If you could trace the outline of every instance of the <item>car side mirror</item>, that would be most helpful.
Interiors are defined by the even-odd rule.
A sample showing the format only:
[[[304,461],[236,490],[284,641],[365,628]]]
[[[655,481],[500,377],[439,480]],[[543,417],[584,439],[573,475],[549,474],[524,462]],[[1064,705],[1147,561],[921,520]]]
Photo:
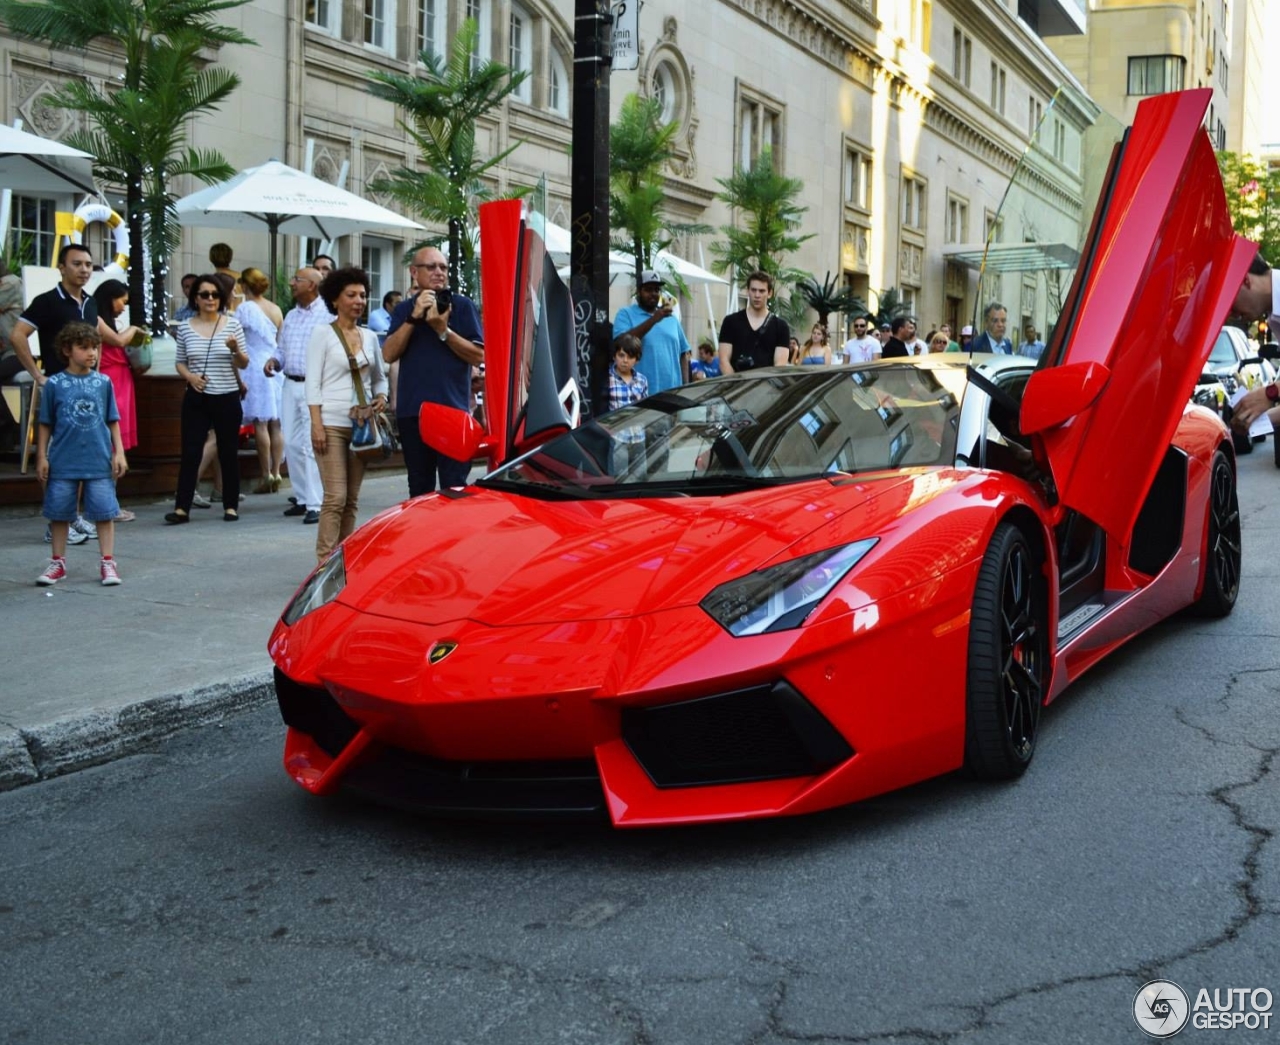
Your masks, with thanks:
[[[1280,360],[1280,344],[1273,342],[1260,346],[1258,354],[1261,359],[1273,361]]]
[[[1097,398],[1110,379],[1110,370],[1101,363],[1089,362],[1037,369],[1028,380],[1021,402],[1020,427],[1023,434],[1028,435],[1056,427],[1087,409]]]
[[[418,420],[419,432],[423,442],[438,452],[457,461],[471,461],[479,454],[489,449],[489,436],[485,429],[468,411],[439,403],[423,403],[420,408]]]
[[[1242,368],[1249,365],[1260,365],[1263,361],[1264,356],[1259,355],[1242,358],[1238,363],[1238,368]]]

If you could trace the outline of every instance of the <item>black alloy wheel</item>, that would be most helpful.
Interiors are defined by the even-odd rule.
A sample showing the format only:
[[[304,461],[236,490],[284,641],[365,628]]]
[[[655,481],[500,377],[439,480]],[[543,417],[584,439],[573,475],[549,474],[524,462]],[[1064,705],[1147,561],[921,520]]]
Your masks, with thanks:
[[[1202,594],[1192,608],[1199,615],[1209,617],[1224,617],[1232,612],[1239,593],[1242,560],[1241,539],[1241,523],[1237,494],[1235,470],[1225,450],[1219,449],[1214,456],[1210,479],[1208,532],[1203,566],[1204,576]]]
[[[965,767],[971,775],[985,779],[1012,779],[1023,774],[1034,753],[1048,675],[1047,586],[1041,560],[1017,526],[1006,521],[997,527],[979,570],[970,622],[966,718]]]

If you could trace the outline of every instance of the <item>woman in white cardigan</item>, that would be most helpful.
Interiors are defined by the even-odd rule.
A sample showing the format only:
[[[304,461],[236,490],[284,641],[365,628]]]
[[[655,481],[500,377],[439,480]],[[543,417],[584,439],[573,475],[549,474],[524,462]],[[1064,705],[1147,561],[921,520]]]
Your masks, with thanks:
[[[350,451],[353,418],[386,410],[388,382],[376,334],[357,325],[366,307],[370,281],[362,269],[344,266],[328,274],[319,288],[321,297],[337,318],[332,324],[316,326],[308,346],[305,390],[311,417],[311,439],[322,481],[323,495],[316,544],[317,558],[321,563],[354,528],[365,464]],[[355,359],[364,391],[365,408],[359,407],[350,360]]]

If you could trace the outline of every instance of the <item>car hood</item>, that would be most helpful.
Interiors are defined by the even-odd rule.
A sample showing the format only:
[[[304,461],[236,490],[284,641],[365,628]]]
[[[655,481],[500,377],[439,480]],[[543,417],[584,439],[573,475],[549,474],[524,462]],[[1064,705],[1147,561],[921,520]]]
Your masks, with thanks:
[[[364,612],[428,625],[467,619],[494,626],[634,616],[647,611],[695,604],[717,585],[785,557],[789,546],[857,510],[860,515],[838,527],[832,543],[876,535],[909,508],[907,495],[888,496],[912,480],[910,474],[888,474],[840,483],[817,480],[729,496],[621,500],[545,501],[476,487],[454,496],[432,495],[405,504],[349,538],[345,546],[347,583],[338,601]]]

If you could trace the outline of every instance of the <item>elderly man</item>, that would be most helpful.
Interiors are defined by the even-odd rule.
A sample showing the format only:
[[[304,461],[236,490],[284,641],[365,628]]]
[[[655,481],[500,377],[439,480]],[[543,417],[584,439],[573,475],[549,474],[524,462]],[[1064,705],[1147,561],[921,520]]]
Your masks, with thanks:
[[[319,295],[320,273],[314,268],[306,267],[298,270],[289,283],[296,306],[287,313],[277,338],[277,349],[264,365],[264,373],[269,377],[281,369],[286,377],[282,394],[282,427],[291,482],[294,492],[294,504],[282,513],[288,517],[302,516],[305,524],[317,524],[324,494],[311,440],[311,417],[305,394],[307,348],[312,334],[318,325],[331,322],[333,317]]]
[[[660,301],[664,281],[656,270],[643,270],[636,293],[636,303],[625,307],[616,314],[613,327],[615,351],[622,336],[629,333],[641,339],[642,354],[635,364],[635,370],[645,377],[650,395],[690,382],[691,347],[671,305]]]
[[[1006,335],[1007,323],[1007,309],[1002,303],[992,301],[984,310],[984,318],[985,330],[974,339],[969,349],[975,353],[986,353],[1013,354],[1013,345]]]
[[[430,246],[416,252],[411,267],[417,290],[395,307],[382,353],[387,364],[399,362],[396,395],[396,413],[411,498],[436,490],[438,481],[440,489],[465,485],[471,462],[454,460],[426,445],[421,438],[418,416],[422,403],[440,403],[471,412],[471,368],[484,362],[483,337],[479,314],[472,300],[461,294],[450,294],[448,286],[448,264],[440,250]]]
[[[1272,333],[1280,329],[1280,281],[1277,277],[1278,270],[1273,269],[1259,252],[1250,267],[1235,300],[1234,314],[1250,322],[1265,318]],[[1233,423],[1247,431],[1250,424],[1261,414],[1280,407],[1280,382],[1273,382],[1247,392],[1234,407]],[[1271,415],[1273,422],[1280,423],[1280,411]],[[1280,461],[1280,442],[1276,453]]]

